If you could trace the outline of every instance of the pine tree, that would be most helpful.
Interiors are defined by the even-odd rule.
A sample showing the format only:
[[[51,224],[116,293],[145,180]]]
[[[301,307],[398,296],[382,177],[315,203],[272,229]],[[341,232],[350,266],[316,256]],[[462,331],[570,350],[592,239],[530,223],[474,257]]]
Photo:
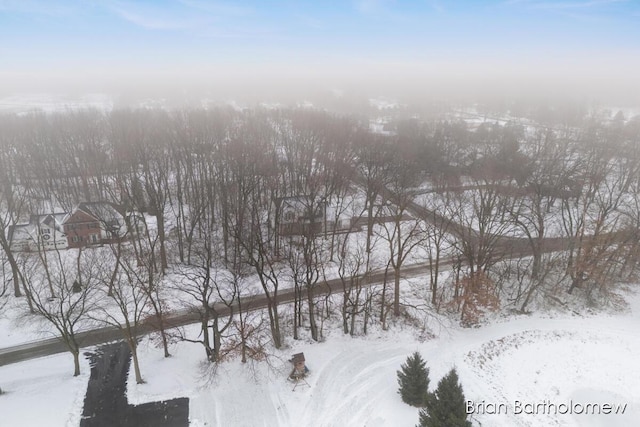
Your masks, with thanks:
[[[454,368],[444,377],[440,381],[435,392],[428,395],[425,409],[420,411],[420,422],[419,427],[471,427],[471,422],[467,420],[464,394],[458,378],[457,372]]]
[[[429,371],[424,361],[419,353],[417,351],[407,358],[406,362],[401,366],[401,370],[397,371],[398,381],[400,387],[399,392],[403,401],[411,406],[421,407],[425,407],[428,391],[429,379],[428,375]]]

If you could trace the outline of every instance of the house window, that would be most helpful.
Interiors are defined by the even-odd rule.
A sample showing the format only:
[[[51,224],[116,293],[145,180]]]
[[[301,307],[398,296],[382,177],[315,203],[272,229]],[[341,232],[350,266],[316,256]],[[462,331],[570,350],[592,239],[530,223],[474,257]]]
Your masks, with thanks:
[[[99,227],[99,223],[95,222],[96,223],[90,223],[88,227],[90,229],[98,229]]]
[[[73,236],[72,239],[73,242],[76,243],[83,241],[81,240],[83,239],[79,236]]]
[[[284,220],[288,222],[290,222],[294,221],[295,217],[295,215],[293,211],[286,211],[284,215]]]
[[[94,234],[91,234],[91,242],[94,243],[98,243],[98,235]]]

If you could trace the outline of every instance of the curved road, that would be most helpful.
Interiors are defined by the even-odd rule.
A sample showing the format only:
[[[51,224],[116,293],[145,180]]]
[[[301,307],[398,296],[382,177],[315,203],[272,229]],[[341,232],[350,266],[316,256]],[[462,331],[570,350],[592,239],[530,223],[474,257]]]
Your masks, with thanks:
[[[51,338],[0,349],[0,366],[6,365],[35,358],[61,353],[68,351],[64,343],[58,338]],[[104,327],[80,332],[75,337],[82,348],[122,340],[123,336],[121,331],[115,327]],[[193,310],[179,310],[167,314],[164,320],[167,328],[178,327],[199,322],[199,314]],[[333,279],[328,281],[320,282],[315,290],[316,296],[342,292],[342,281],[338,279]],[[252,311],[266,308],[268,303],[264,294],[241,299],[242,310]],[[406,278],[419,276],[429,272],[429,264],[413,264],[402,268],[402,276]],[[507,248],[501,250],[503,257],[516,257],[530,255],[530,247],[519,244],[513,244]],[[567,239],[545,239],[544,252],[553,252],[566,249]],[[278,305],[295,301],[295,288],[286,288],[278,291]],[[384,270],[378,270],[370,274],[364,286],[370,286],[384,282],[386,274]],[[151,323],[140,323],[138,327],[140,336],[156,331],[156,327]],[[214,306],[221,316],[229,315],[231,310],[228,306],[220,303]],[[456,260],[452,258],[440,260],[440,266],[452,265]],[[231,307],[237,312],[237,304]]]
[[[53,338],[0,349],[0,366],[49,355],[65,352],[69,350],[60,339]],[[452,221],[432,210],[411,201],[406,208],[411,214],[435,225],[448,224],[447,232],[468,240],[475,244],[479,237],[477,231]],[[532,255],[532,250],[529,240],[524,238],[501,236],[491,236],[497,239],[493,254],[503,258],[510,258]],[[77,333],[77,340],[82,348],[115,341],[123,339],[122,332],[114,327],[104,327]],[[199,322],[199,314],[193,310],[181,310],[167,314],[164,320],[167,328],[177,327]],[[543,238],[541,246],[542,252],[553,252],[567,250],[573,239],[566,238]],[[252,311],[266,308],[268,303],[265,295],[258,295],[241,299],[242,309]],[[342,282],[339,278],[317,284],[315,295],[324,295],[335,292],[342,292]],[[414,264],[402,268],[402,277],[412,277],[422,275],[429,271],[429,264]],[[364,286],[369,286],[383,282],[387,273],[383,270],[377,270],[369,275]],[[288,288],[278,291],[278,304],[292,302],[295,298],[295,289]],[[158,330],[151,321],[138,326],[139,335],[144,335]],[[380,194],[388,200],[397,201],[397,196],[384,186]],[[215,309],[223,316],[229,315],[231,310],[223,304],[215,304]],[[452,258],[439,261],[441,266],[450,265],[457,260]],[[354,183],[361,185],[365,184],[364,177],[354,177]],[[237,312],[237,304],[232,307]]]
[[[68,349],[59,338],[51,338],[0,349],[0,366],[45,356],[66,352]],[[79,344],[83,348],[124,339],[122,333],[117,327],[103,327],[77,333],[76,337]],[[166,328],[172,328],[200,322],[199,314],[193,310],[186,309],[167,313],[165,320]],[[263,294],[241,299],[242,309],[252,311],[267,308],[267,299]],[[319,283],[315,295],[324,295],[334,292],[342,292],[342,283],[339,278]],[[421,264],[416,264],[403,269],[403,276],[412,277],[423,274],[429,268]],[[287,288],[278,291],[278,304],[292,302],[295,298],[295,288]],[[377,271],[369,276],[368,283],[364,286],[370,286],[384,281],[385,271]],[[142,324],[138,325],[139,335],[145,335],[158,329],[151,323]],[[221,316],[226,316],[230,314],[230,307],[220,303],[214,306]],[[442,260],[441,265],[451,264],[453,260]],[[232,307],[237,311],[237,303]]]

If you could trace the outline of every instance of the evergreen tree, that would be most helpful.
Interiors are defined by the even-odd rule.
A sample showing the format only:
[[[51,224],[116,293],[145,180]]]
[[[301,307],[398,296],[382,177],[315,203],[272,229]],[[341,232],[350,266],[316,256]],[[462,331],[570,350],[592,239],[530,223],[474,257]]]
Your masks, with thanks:
[[[435,392],[428,395],[425,409],[420,411],[420,422],[419,427],[471,427],[471,422],[467,421],[467,417],[465,403],[465,398],[455,368],[444,377],[440,381]]]
[[[407,358],[406,362],[401,366],[401,370],[397,371],[398,381],[400,387],[399,392],[403,401],[411,406],[421,407],[425,407],[428,392],[429,378],[428,379],[429,370],[421,356],[417,351]]]

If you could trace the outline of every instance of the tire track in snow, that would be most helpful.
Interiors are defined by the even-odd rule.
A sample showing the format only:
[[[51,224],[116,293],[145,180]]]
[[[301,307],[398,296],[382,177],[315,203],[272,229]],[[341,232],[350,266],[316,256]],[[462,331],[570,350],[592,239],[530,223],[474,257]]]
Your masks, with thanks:
[[[482,397],[488,402],[496,403],[507,402],[510,417],[504,417],[499,421],[503,421],[502,425],[510,426],[532,427],[541,424],[540,418],[533,419],[513,416],[514,407],[512,405],[515,399],[507,396],[504,392],[503,381],[497,380],[502,378],[504,360],[503,356],[508,357],[509,353],[515,350],[525,350],[525,348],[539,343],[541,339],[554,341],[574,339],[576,334],[572,331],[556,330],[558,331],[526,330],[483,343],[478,350],[469,351],[465,356],[464,361],[470,366],[478,385],[472,388],[479,390],[491,391]],[[565,425],[560,419],[547,416],[542,422],[547,426],[560,426]],[[522,391],[522,396],[531,396],[530,391],[526,386]]]
[[[474,390],[483,392],[482,398],[489,402],[507,402],[510,416],[486,416],[474,417],[492,425],[498,422],[505,426],[515,425],[532,427],[540,425],[559,426],[571,426],[578,425],[573,418],[548,414],[526,415],[513,414],[514,397],[525,402],[539,402],[547,400],[563,402],[569,399],[574,388],[585,382],[605,391],[610,391],[610,380],[614,379],[618,386],[626,390],[627,396],[634,396],[633,387],[629,388],[629,382],[621,377],[609,377],[606,383],[597,385],[592,382],[598,380],[602,370],[610,366],[602,359],[610,353],[625,359],[637,354],[638,346],[630,345],[630,338],[637,335],[629,331],[606,327],[602,329],[586,329],[527,330],[487,341],[465,355],[465,384]],[[576,363],[581,367],[575,371],[565,369],[572,366]],[[517,366],[513,365],[514,361],[527,362]],[[513,392],[515,396],[506,397],[505,392]],[[513,390],[513,384],[518,384],[519,389]],[[556,352],[559,344],[562,351]],[[605,353],[600,353],[600,349],[606,349]],[[531,358],[534,354],[540,356]],[[554,374],[558,377],[548,377]]]
[[[407,353],[405,349],[396,347],[371,350],[363,353],[357,349],[345,349],[333,357],[331,361],[323,366],[320,371],[313,375],[318,379],[310,383],[311,387],[311,394],[300,418],[300,425],[311,426],[328,426],[364,425],[373,411],[371,409],[379,404],[379,398],[388,395],[389,383],[396,384],[395,372],[405,358]],[[393,373],[389,376],[372,375],[377,371],[388,368]],[[319,413],[323,415],[325,422],[320,421]]]

